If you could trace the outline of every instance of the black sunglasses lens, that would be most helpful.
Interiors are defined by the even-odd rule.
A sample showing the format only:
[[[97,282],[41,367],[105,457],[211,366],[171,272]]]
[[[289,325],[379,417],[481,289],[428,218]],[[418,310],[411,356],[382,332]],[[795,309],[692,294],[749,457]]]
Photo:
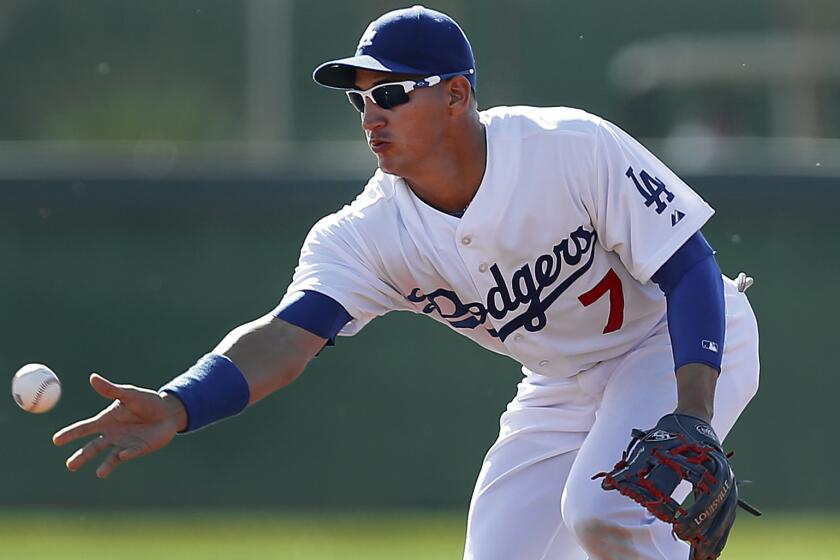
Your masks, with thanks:
[[[385,86],[374,89],[371,93],[374,100],[378,105],[384,109],[389,109],[405,103],[409,101],[408,95],[401,85],[387,85]]]
[[[375,103],[384,109],[390,109],[394,107],[405,103],[409,101],[409,97],[401,85],[385,85],[371,90],[371,95]],[[346,93],[350,102],[359,112],[364,113],[365,109],[365,99],[361,94],[351,91]]]
[[[359,112],[363,113],[365,108],[365,104],[363,96],[358,93],[348,92],[348,97],[350,102]]]

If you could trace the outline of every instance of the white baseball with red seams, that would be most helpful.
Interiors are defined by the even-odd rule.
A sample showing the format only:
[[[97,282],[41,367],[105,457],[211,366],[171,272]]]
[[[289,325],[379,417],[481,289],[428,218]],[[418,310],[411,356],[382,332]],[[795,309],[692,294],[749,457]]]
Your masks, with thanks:
[[[55,373],[45,365],[37,363],[31,363],[23,366],[17,371],[12,380],[12,395],[16,403],[24,410],[34,413],[44,413],[52,409],[59,402],[61,395],[61,384]]]

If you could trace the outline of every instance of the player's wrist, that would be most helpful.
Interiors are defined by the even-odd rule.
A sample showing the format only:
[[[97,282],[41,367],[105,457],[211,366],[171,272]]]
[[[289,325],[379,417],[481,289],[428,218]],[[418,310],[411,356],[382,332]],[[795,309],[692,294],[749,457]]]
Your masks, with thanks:
[[[713,417],[713,410],[705,408],[677,407],[673,413],[678,415],[689,416],[710,424]]]
[[[179,398],[170,392],[160,390],[159,394],[166,409],[168,418],[174,427],[176,432],[182,432],[186,430],[188,420],[186,408]]]
[[[714,415],[714,398],[718,371],[706,364],[693,363],[682,366],[676,370],[677,392],[677,403],[674,413],[692,416],[710,423]]]

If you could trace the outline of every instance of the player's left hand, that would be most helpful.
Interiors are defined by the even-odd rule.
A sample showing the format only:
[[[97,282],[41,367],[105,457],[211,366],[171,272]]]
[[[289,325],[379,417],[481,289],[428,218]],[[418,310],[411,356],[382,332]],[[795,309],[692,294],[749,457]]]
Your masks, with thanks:
[[[681,414],[668,414],[659,420],[655,427],[647,431],[633,430],[630,445],[612,471],[596,474],[593,478],[603,477],[602,486],[605,490],[615,490],[639,503],[659,519],[672,525],[674,534],[692,545],[691,560],[712,560],[718,558],[725,545],[739,505],[754,515],[761,515],[758,511],[738,499],[737,484],[732,470],[715,433],[709,424],[695,417]],[[693,504],[681,505],[670,496],[683,479],[692,484]]]
[[[90,378],[90,384],[95,391],[112,402],[97,415],[77,422],[58,431],[53,437],[55,445],[63,445],[91,435],[97,435],[69,457],[66,462],[67,469],[74,472],[102,452],[108,453],[103,462],[96,470],[96,476],[106,478],[120,464],[158,450],[170,443],[176,434],[186,423],[185,411],[176,397],[163,395],[155,391],[130,385],[116,384],[94,373]]]

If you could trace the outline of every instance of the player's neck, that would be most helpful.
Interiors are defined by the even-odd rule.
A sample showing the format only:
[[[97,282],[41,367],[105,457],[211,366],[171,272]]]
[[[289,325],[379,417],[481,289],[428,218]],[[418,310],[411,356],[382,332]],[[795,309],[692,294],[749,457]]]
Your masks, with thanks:
[[[432,158],[417,169],[417,173],[411,173],[403,177],[416,196],[432,207],[447,213],[459,213],[465,210],[475,195],[484,177],[487,160],[486,134],[483,126],[478,120],[476,115],[475,121],[470,121],[457,136],[453,137],[447,146],[442,146],[439,157]]]

